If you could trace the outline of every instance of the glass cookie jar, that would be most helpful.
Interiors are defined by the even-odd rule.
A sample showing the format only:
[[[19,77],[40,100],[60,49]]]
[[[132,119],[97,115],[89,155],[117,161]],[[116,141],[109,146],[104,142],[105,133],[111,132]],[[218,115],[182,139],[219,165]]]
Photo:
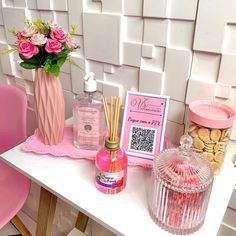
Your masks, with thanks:
[[[192,139],[189,135],[185,135],[180,139],[181,147],[177,148],[169,149],[163,151],[154,159],[151,180],[149,188],[148,201],[148,207],[150,215],[154,222],[162,228],[174,234],[189,234],[194,232],[200,228],[204,222],[212,187],[214,177],[212,169],[208,161],[204,159],[201,155],[191,150]]]
[[[212,167],[214,174],[215,175],[219,174],[221,167],[223,163],[226,151],[227,146],[231,132],[231,128],[233,124],[234,120],[235,113],[233,109],[225,104],[214,101],[203,100],[201,101],[197,101],[190,103],[188,113],[188,118],[187,133],[193,138],[193,142],[192,149],[197,152],[203,155],[205,159],[209,161]]]

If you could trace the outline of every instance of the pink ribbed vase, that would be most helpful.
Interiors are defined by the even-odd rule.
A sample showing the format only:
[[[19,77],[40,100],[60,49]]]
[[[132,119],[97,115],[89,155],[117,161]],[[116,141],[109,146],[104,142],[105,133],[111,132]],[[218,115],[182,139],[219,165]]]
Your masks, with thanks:
[[[35,109],[36,117],[41,138],[43,143],[49,145],[55,145],[61,142],[63,138],[64,131],[65,113],[65,107],[64,98],[60,81],[58,77],[56,77],[49,73],[45,72],[45,70],[41,68],[37,69],[36,68],[34,86],[35,105]]]

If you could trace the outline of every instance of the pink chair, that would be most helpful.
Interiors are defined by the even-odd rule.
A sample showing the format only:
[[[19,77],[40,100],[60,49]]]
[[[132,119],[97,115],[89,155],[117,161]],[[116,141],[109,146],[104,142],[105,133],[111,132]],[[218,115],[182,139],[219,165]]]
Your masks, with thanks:
[[[22,142],[26,139],[26,122],[27,100],[26,94],[21,90],[16,87],[9,85],[4,84],[0,84],[0,154],[8,150]],[[9,166],[2,161],[0,161],[0,225],[0,229],[6,224],[10,221],[14,224],[17,229],[25,236],[30,235],[28,231],[16,215],[20,210],[23,206],[26,200],[29,193],[30,187],[30,180],[26,177]]]

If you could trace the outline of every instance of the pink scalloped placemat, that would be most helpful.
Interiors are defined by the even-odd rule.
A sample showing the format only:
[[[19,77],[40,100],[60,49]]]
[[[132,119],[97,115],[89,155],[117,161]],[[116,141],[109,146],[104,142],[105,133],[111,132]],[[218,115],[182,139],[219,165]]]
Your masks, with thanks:
[[[34,153],[43,155],[44,154],[49,154],[57,158],[62,157],[66,157],[76,159],[82,159],[95,160],[95,157],[97,153],[97,151],[78,149],[74,147],[73,142],[73,131],[72,126],[65,126],[64,135],[62,142],[57,145],[46,145],[42,143],[38,130],[36,129],[34,134],[28,138],[22,146],[22,150],[26,152],[32,152]],[[147,168],[151,168],[152,166],[153,161],[151,160],[133,156],[128,156],[128,162],[129,166],[139,166]]]

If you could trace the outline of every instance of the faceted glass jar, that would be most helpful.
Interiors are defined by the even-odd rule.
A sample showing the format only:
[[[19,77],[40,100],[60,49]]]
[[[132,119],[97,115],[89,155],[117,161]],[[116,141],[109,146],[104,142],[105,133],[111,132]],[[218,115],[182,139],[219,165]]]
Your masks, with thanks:
[[[178,148],[168,149],[160,153],[160,155],[154,159],[151,180],[149,188],[148,201],[148,208],[151,217],[157,225],[172,233],[179,234],[189,234],[194,232],[200,228],[204,222],[212,187],[214,175],[209,162],[193,151],[190,148],[192,140],[190,136],[187,135],[182,138],[182,146]]]
[[[219,174],[222,165],[224,161],[226,151],[231,132],[231,128],[233,124],[234,118],[234,113],[233,109],[226,105],[218,102],[212,101],[202,100],[204,101],[197,101],[193,102],[189,105],[188,116],[187,130],[186,131],[193,139],[193,143],[192,147],[193,151],[199,153],[206,159],[210,162],[212,168],[215,175]]]

